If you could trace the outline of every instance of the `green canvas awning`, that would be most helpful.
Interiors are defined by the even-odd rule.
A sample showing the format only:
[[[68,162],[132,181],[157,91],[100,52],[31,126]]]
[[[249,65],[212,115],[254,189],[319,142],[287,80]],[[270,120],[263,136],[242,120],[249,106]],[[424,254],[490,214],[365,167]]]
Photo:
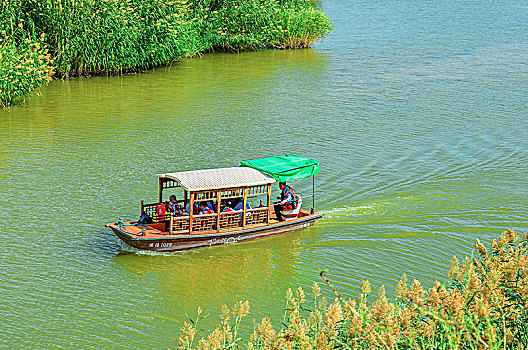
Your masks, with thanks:
[[[315,175],[320,172],[320,165],[318,161],[308,158],[292,154],[286,154],[282,155],[246,161],[242,161],[240,165],[253,168],[261,171],[269,175],[278,181],[284,182],[301,179]]]

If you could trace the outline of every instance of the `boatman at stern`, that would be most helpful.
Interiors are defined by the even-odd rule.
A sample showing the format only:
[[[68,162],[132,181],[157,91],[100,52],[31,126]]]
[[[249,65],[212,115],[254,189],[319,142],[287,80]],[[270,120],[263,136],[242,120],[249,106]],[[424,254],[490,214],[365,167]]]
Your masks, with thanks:
[[[294,210],[296,205],[295,198],[296,198],[294,190],[284,182],[279,182],[279,187],[281,190],[280,203],[274,205],[274,208],[278,221],[283,221],[284,219],[282,215],[281,211],[287,211]]]

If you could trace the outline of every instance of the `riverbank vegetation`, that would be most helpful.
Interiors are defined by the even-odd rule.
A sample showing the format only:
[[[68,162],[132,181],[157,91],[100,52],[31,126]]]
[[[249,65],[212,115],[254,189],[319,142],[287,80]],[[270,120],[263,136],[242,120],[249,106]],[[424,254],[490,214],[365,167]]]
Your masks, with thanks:
[[[27,38],[17,45],[13,40],[0,38],[0,107],[6,107],[17,101],[17,98],[26,94],[43,84],[50,81],[53,74],[54,70],[50,56],[47,52],[46,45],[41,39],[34,40]]]
[[[239,51],[266,48],[297,48],[308,47],[328,33],[332,27],[328,17],[307,0],[67,0],[0,0],[0,24],[1,40],[0,44],[1,100],[3,105],[9,105],[53,76],[61,77],[100,74],[120,74],[125,72],[138,71],[171,63],[178,59],[213,50]],[[13,82],[12,75],[19,76],[28,70],[38,72]],[[31,45],[36,57],[28,56],[27,45]],[[43,61],[34,59],[42,56],[47,57]]]
[[[240,348],[257,349],[518,349],[525,348],[528,343],[528,270],[527,235],[521,236],[511,230],[507,230],[497,239],[492,242],[490,252],[478,239],[476,243],[477,256],[459,261],[455,256],[449,273],[451,281],[449,287],[437,282],[428,291],[416,280],[410,283],[403,277],[397,287],[395,300],[387,299],[383,285],[378,291],[377,298],[373,298],[369,281],[363,281],[361,290],[356,299],[344,299],[333,288],[322,272],[326,282],[336,295],[335,300],[329,300],[321,296],[320,287],[314,283],[309,298],[301,288],[295,291],[288,290],[284,320],[272,320],[265,318],[254,326],[253,335],[244,343],[237,334],[242,318],[249,314],[249,302],[239,302],[230,309],[223,307],[220,326],[204,339],[195,340],[198,320],[184,324],[179,341],[179,349],[236,349]],[[271,323],[283,325],[276,329]]]

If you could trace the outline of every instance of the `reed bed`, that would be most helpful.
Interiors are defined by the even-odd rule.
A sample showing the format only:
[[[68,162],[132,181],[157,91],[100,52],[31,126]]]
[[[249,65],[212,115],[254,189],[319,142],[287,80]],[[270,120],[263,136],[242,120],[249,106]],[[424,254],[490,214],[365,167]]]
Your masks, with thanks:
[[[21,52],[25,49],[25,41],[37,42],[42,34],[51,55],[49,63],[53,62],[55,75],[61,77],[100,74],[117,74],[142,70],[170,63],[181,58],[193,56],[207,51],[222,50],[234,51],[267,48],[294,48],[311,46],[316,40],[325,36],[332,29],[328,17],[307,0],[0,0],[0,29],[3,39],[0,54],[4,57],[11,55],[12,48]],[[4,81],[8,76],[1,75],[2,96],[31,91],[30,85],[15,91]],[[8,71],[23,63],[7,58],[2,64]],[[15,100],[1,98],[2,104],[6,106]]]
[[[44,83],[51,81],[54,70],[51,59],[45,44],[42,40],[37,40],[25,39],[22,44],[17,44],[9,37],[0,38],[0,107],[4,108],[17,102],[26,94],[36,89]]]
[[[49,81],[54,73],[53,62],[46,43],[44,32],[37,36],[30,24],[24,19],[23,10],[19,3],[12,0],[0,0],[0,107],[4,108],[20,101],[24,95],[36,89],[41,85]]]
[[[196,8],[207,20],[204,24],[202,36],[207,39],[210,49],[231,50],[235,51],[253,49],[259,49],[264,47],[277,48],[299,48],[310,47],[317,40],[328,34],[333,26],[326,15],[317,9],[311,2],[304,0],[268,0],[264,1],[260,0],[197,0]]]
[[[454,256],[450,270],[451,284],[445,287],[437,281],[428,291],[417,280],[409,283],[404,275],[397,287],[395,300],[387,299],[383,285],[374,299],[369,281],[362,281],[361,291],[355,299],[343,299],[321,272],[325,280],[337,297],[333,300],[322,297],[319,285],[313,284],[309,301],[302,288],[295,291],[288,290],[284,318],[274,323],[283,325],[276,329],[267,317],[254,326],[254,331],[249,340],[244,341],[237,335],[241,320],[249,314],[249,302],[238,302],[230,309],[223,306],[220,325],[206,337],[196,340],[196,331],[200,313],[195,321],[184,324],[179,341],[180,349],[331,349],[525,349],[528,345],[527,307],[528,299],[528,273],[527,235],[522,236],[511,230],[507,230],[497,239],[492,242],[490,252],[478,239],[475,245],[478,257],[466,258],[461,262]]]

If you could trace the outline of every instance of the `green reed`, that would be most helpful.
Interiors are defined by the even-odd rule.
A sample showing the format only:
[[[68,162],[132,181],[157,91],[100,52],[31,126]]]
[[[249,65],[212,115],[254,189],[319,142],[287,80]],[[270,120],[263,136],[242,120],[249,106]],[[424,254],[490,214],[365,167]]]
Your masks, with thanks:
[[[10,37],[2,37],[0,41],[0,107],[6,107],[19,101],[23,96],[39,87],[42,84],[50,81],[53,74],[52,60],[47,52],[46,45],[40,40],[34,40],[26,39],[22,44],[16,44]]]
[[[18,1],[10,0],[0,0],[0,107],[6,107],[21,100],[23,96],[37,88],[42,84],[50,80],[53,73],[52,62],[45,43],[43,34],[39,36],[35,35],[31,22],[24,21],[23,10]]]
[[[117,73],[144,69],[168,63],[203,50],[203,45],[196,35],[199,26],[188,3],[181,1],[133,0],[124,1],[102,0],[53,1],[32,0],[31,16],[38,28],[44,32],[50,33],[49,43],[54,52],[58,73],[63,76],[108,73]]]
[[[243,1],[231,0],[197,0],[195,6],[205,19],[202,34],[207,41],[210,49],[231,50],[256,49],[268,47],[275,48],[292,48],[309,47],[318,39],[328,34],[332,27],[331,23],[326,15],[315,8],[311,2],[299,0],[284,1],[276,0],[247,0]]]
[[[44,33],[58,77],[75,75],[112,74],[142,70],[170,63],[178,59],[195,55],[209,50],[241,50],[267,48],[285,48],[308,47],[331,30],[331,24],[327,16],[306,0],[135,0],[0,0],[0,30],[5,36],[3,42],[11,41],[9,45],[0,47],[2,51],[22,45],[26,39],[35,40]],[[3,63],[8,70],[19,65],[11,59]],[[9,93],[10,85],[3,83],[4,95]],[[2,99],[4,105],[12,103],[13,99]],[[3,74],[0,79],[7,79]]]

